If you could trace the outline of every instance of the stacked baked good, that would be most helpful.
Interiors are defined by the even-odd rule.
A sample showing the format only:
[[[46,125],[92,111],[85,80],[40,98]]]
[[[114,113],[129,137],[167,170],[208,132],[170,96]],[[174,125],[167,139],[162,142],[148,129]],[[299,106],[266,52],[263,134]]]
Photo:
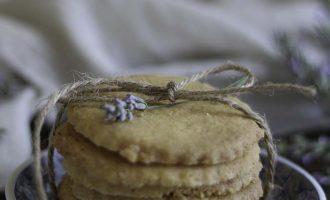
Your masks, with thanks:
[[[145,200],[168,199],[211,199],[252,200],[259,199],[263,194],[262,186],[259,176],[262,166],[259,160],[260,149],[257,142],[263,137],[263,132],[254,121],[245,116],[242,112],[236,110],[227,105],[215,102],[201,101],[184,101],[157,107],[151,107],[142,112],[135,111],[133,120],[122,122],[110,122],[105,120],[105,111],[100,107],[81,106],[74,104],[67,108],[67,121],[57,129],[54,139],[54,145],[64,157],[63,165],[67,173],[63,178],[59,190],[59,199],[64,200],[76,199],[85,200],[105,199],[110,200],[129,200],[138,199]],[[129,78],[134,80],[148,82],[154,85],[164,86],[170,80],[180,80],[174,77],[142,76]],[[206,84],[200,83],[193,83],[185,88],[191,90],[208,90],[215,89]],[[121,98],[128,93],[114,92],[109,94]],[[142,94],[134,94],[143,98],[146,98]]]

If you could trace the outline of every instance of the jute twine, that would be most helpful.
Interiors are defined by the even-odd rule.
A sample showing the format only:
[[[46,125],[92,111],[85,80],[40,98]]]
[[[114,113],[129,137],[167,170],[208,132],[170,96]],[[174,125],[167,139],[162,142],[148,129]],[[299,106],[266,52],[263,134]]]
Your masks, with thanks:
[[[155,104],[168,100],[173,103],[177,100],[200,101],[211,101],[226,104],[246,114],[249,118],[253,119],[264,132],[263,140],[268,155],[266,167],[266,180],[264,183],[264,195],[263,199],[267,198],[271,191],[273,186],[276,153],[271,132],[265,119],[255,112],[242,106],[227,96],[229,95],[239,95],[248,92],[257,92],[290,91],[296,91],[306,95],[315,95],[315,88],[307,87],[291,84],[280,84],[268,83],[259,85],[255,85],[255,77],[248,69],[236,64],[228,63],[221,66],[217,67],[195,74],[179,83],[171,81],[164,87],[156,86],[148,84],[122,80],[113,80],[101,78],[91,78],[66,85],[49,97],[36,118],[33,134],[33,170],[37,193],[37,197],[41,200],[46,200],[47,196],[43,184],[41,164],[40,135],[42,126],[48,113],[57,105],[61,106],[49,137],[48,160],[48,170],[50,186],[56,197],[57,191],[55,181],[54,166],[53,162],[54,148],[52,138],[67,105],[74,104],[88,106],[99,106],[102,104],[113,101],[115,97],[106,96],[106,93],[114,91],[141,93],[150,97],[145,101],[150,104]],[[244,83],[237,86],[228,87],[209,91],[188,91],[183,88],[188,84],[209,76],[221,73],[230,70],[245,74],[245,79]]]

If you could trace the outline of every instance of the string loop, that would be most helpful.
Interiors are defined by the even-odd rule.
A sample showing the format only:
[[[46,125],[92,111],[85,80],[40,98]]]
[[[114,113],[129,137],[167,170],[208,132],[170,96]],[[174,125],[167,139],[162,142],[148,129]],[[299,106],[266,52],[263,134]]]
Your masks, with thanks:
[[[268,163],[266,171],[267,179],[264,185],[264,195],[263,199],[266,199],[272,189],[274,173],[275,173],[275,162],[276,152],[274,146],[271,132],[264,118],[250,109],[242,106],[234,100],[226,97],[229,95],[239,95],[248,92],[264,92],[277,90],[280,91],[296,91],[306,95],[315,95],[315,89],[311,87],[307,87],[290,84],[272,84],[255,85],[255,77],[248,69],[239,65],[231,63],[226,64],[197,73],[179,83],[171,81],[164,87],[157,86],[122,80],[97,79],[89,78],[89,79],[65,85],[64,87],[49,97],[46,103],[41,109],[35,121],[35,128],[33,132],[33,171],[36,184],[37,193],[39,200],[47,200],[47,196],[43,184],[40,159],[41,155],[40,151],[40,136],[41,128],[48,113],[58,104],[63,105],[59,113],[54,127],[57,127],[61,116],[64,111],[66,105],[74,103],[79,104],[87,103],[87,106],[92,106],[101,103],[105,103],[113,99],[113,97],[104,95],[108,92],[116,91],[141,93],[142,94],[153,97],[151,101],[155,103],[163,100],[167,100],[173,102],[179,99],[193,101],[212,101],[226,104],[244,113],[258,124],[259,127],[264,130],[264,141],[268,155]],[[222,72],[230,70],[243,73],[246,75],[238,82],[222,89],[218,89],[209,91],[192,91],[184,90],[184,87],[188,84],[209,76],[222,73]],[[49,135],[50,139],[48,158],[48,169],[51,183],[51,187],[56,192],[55,178],[53,161],[54,147],[52,143],[52,139],[54,131]]]
[[[177,87],[175,83],[176,82],[171,81],[169,82],[168,82],[167,86],[166,86],[168,90],[168,97],[171,102],[175,102],[175,93],[177,89]]]

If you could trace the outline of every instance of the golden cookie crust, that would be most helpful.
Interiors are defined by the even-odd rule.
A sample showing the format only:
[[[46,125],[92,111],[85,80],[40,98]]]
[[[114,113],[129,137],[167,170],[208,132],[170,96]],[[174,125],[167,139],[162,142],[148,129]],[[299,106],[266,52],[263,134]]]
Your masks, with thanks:
[[[77,200],[76,196],[75,198],[72,192],[72,187],[73,183],[70,178],[69,176],[64,176],[62,179],[58,189],[58,199],[61,200]]]
[[[69,106],[67,114],[69,122],[74,125],[75,129],[98,146],[117,152],[123,157],[133,163],[139,162],[146,163],[179,164],[189,165],[202,164],[217,164],[233,160],[243,154],[247,148],[258,141],[263,136],[263,132],[253,120],[249,119],[241,112],[221,103],[196,101],[192,102],[188,102],[164,108],[152,109],[148,109],[143,112],[134,112],[134,120],[125,122],[111,123],[105,121],[105,113],[103,109],[77,106]],[[146,82],[164,87],[171,79],[178,82],[183,78],[173,77],[149,76],[136,76],[128,78],[132,80]],[[188,85],[185,89],[190,90],[209,90],[214,88],[206,84],[196,82]],[[111,95],[124,97],[127,93],[114,92]],[[243,105],[248,106],[236,99],[234,99]],[[145,96],[137,94],[141,97]]]
[[[132,188],[110,184],[100,177],[90,177],[89,174],[77,165],[71,166],[68,172],[71,178],[74,182],[79,183],[83,186],[91,190],[94,190],[104,195],[117,196],[127,197],[142,198],[161,198],[171,196],[180,196],[184,195],[191,198],[198,197],[202,194],[206,197],[211,197],[216,194],[220,195],[224,195],[237,192],[248,185],[253,181],[259,178],[259,172],[261,168],[261,164],[259,164],[258,168],[247,174],[230,180],[213,185],[208,186],[204,186],[193,188],[175,188],[154,187]]]
[[[194,200],[206,199],[211,200],[256,200],[261,197],[263,193],[262,188],[261,181],[258,179],[247,186],[240,191],[236,193],[223,196],[215,196],[210,198],[206,198],[201,195],[200,197],[196,198],[187,197],[183,196],[179,197],[155,198],[135,198],[123,197],[103,195],[95,191],[89,189],[79,184],[74,182],[68,177],[64,177],[64,178],[61,184],[62,186],[59,190],[60,195],[64,193],[63,190],[65,190],[65,196],[60,196],[60,200],[96,200],[94,199],[101,200],[132,200],[136,199],[143,200],[183,200],[187,199]]]
[[[64,166],[69,173],[75,165],[82,167],[92,177],[102,177],[110,184],[117,185],[121,185],[134,188],[149,186],[174,187],[196,187],[204,185],[210,185],[229,180],[244,175],[256,168],[259,164],[259,154],[260,150],[257,143],[251,146],[249,150],[240,158],[238,158],[233,161],[216,165],[201,165],[189,166],[167,165],[156,164],[152,165],[138,164],[131,163],[119,156],[115,153],[96,146],[88,140],[75,131],[72,125],[66,123],[57,129],[54,141],[55,146],[64,157]]]

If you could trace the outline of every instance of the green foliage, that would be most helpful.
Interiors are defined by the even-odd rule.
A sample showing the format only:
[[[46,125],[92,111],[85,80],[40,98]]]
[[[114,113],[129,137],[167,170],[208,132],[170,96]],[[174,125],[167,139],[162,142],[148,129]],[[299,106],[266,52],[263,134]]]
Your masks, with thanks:
[[[303,46],[296,43],[285,33],[277,34],[275,38],[281,52],[282,52],[283,58],[286,64],[297,78],[297,83],[307,84],[311,84],[315,86],[317,90],[320,101],[324,106],[325,110],[330,113],[330,25],[321,25],[317,27],[312,31],[305,31],[302,38],[300,44],[304,39],[313,45],[317,46],[327,55],[328,59],[324,60],[318,65],[312,64],[311,59],[307,55],[303,54],[303,50],[308,47]],[[330,23],[330,17],[329,20]]]
[[[323,132],[319,131],[309,135],[307,134],[296,133],[280,140],[277,145],[279,153],[292,160],[300,165],[311,173],[319,182],[324,188],[329,195],[330,193],[330,139],[329,132]]]

